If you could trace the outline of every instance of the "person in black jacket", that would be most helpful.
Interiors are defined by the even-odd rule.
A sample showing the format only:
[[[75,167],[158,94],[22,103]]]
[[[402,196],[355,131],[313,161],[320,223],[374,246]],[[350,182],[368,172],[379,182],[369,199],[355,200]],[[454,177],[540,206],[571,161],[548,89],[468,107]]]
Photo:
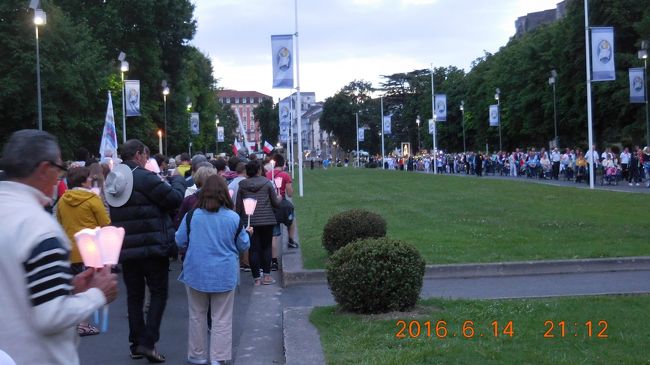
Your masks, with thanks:
[[[168,292],[168,279],[169,257],[175,253],[176,247],[174,240],[175,230],[169,213],[178,208],[183,199],[185,187],[184,180],[181,176],[170,177],[169,183],[144,168],[149,156],[145,145],[141,141],[133,139],[126,142],[120,148],[123,163],[115,167],[107,177],[105,185],[105,197],[110,206],[110,216],[114,225],[125,229],[125,236],[120,257],[127,294],[130,350],[132,359],[146,357],[151,362],[165,362],[165,357],[155,350],[155,344],[159,339],[159,328],[166,304]],[[144,315],[145,282],[151,295],[146,321]]]
[[[277,223],[273,209],[279,207],[282,199],[276,194],[276,190],[272,182],[264,176],[261,176],[263,168],[260,162],[256,160],[252,160],[246,164],[246,169],[247,179],[240,181],[239,188],[236,200],[236,209],[244,223],[248,218],[244,210],[243,199],[248,198],[257,199],[255,210],[250,220],[250,225],[254,228],[249,251],[249,258],[251,270],[255,285],[269,285],[275,282],[271,275],[272,245],[272,240],[273,228]],[[265,277],[260,278],[260,266]]]

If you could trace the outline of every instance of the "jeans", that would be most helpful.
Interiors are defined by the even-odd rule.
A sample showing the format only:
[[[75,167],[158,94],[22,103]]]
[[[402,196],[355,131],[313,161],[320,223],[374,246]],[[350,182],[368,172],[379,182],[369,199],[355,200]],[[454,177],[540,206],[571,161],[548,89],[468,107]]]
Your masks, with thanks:
[[[168,294],[169,259],[165,257],[154,257],[122,262],[123,276],[127,291],[127,299],[129,330],[129,341],[133,344],[140,345],[151,349],[159,339],[160,325],[165,308]],[[144,314],[145,282],[149,289],[150,295],[150,302],[145,321]]]

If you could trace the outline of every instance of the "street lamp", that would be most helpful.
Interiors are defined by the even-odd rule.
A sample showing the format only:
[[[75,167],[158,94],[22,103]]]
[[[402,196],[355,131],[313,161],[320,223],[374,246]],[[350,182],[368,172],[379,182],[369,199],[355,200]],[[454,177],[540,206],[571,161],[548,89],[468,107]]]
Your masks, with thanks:
[[[644,60],[644,78],[645,86],[644,84],[645,98],[646,124],[646,146],[650,146],[650,127],[648,107],[648,102],[647,79],[647,70],[648,48],[649,42],[645,40],[641,42],[641,48],[638,52],[638,58]]]
[[[500,107],[500,89],[498,88],[496,88],[495,100],[497,101],[498,110],[499,114],[499,121],[498,125],[499,131],[499,151],[502,151],[502,146],[501,127],[502,121],[500,116],[501,112]]]
[[[125,58],[126,56],[124,52],[120,52],[118,56],[118,60],[120,61],[121,80],[122,84],[122,113],[123,143],[127,142],[126,141],[126,133],[125,112],[125,92],[124,73],[129,71],[129,64]]]
[[[418,115],[416,119],[417,128],[418,134],[418,150],[419,152],[421,148],[420,139],[420,116]]]
[[[46,16],[46,12],[40,9],[40,0],[31,0],[29,7],[34,9],[34,16],[33,21],[35,25],[36,54],[36,65],[37,87],[37,102],[38,124],[38,128],[41,132],[43,130],[42,115],[41,82],[40,81],[40,63],[39,40],[39,36],[38,27],[41,25],[46,25],[47,18]]]
[[[356,129],[357,133],[356,144],[356,167],[359,167],[359,136],[358,117],[358,113],[359,112],[355,113],[356,119]]]
[[[556,90],[557,72],[554,68],[552,71],[551,69],[551,77],[549,77],[548,81],[549,85],[553,85],[553,98],[554,120],[554,143],[555,147],[559,147],[558,133],[557,128],[557,123],[556,100]]]
[[[463,140],[463,152],[466,152],[466,143],[465,134],[464,115],[464,101],[462,101],[461,100],[460,109],[462,116],[462,122]]]
[[[167,100],[167,95],[169,94],[170,90],[166,81],[167,80],[163,80],[162,83],[162,91],[164,103],[164,127],[165,141],[164,150],[165,156],[167,156],[168,150],[168,142],[167,117],[167,110],[166,106]]]
[[[186,107],[188,112],[191,111],[192,107],[192,102],[189,96],[187,97],[186,98]]]

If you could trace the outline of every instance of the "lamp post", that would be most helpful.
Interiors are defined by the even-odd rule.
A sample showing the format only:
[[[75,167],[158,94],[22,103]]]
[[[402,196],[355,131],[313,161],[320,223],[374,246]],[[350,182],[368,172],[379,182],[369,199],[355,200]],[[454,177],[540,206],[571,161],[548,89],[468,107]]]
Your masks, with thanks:
[[[124,73],[129,70],[129,64],[124,57],[126,56],[124,52],[120,52],[118,59],[120,62],[121,79],[122,85],[122,119],[123,139],[123,143],[127,142],[126,141],[126,133],[125,112],[125,92]]]
[[[357,133],[356,144],[356,167],[359,167],[359,136],[358,117],[358,113],[359,112],[355,113],[356,121],[356,129]]]
[[[167,95],[169,94],[170,90],[165,79],[164,81],[163,79],[162,84],[163,90],[162,90],[164,105],[164,131],[165,137],[164,152],[165,156],[167,155],[168,151],[168,140],[167,119],[167,107],[166,109]]]
[[[554,143],[555,147],[559,147],[558,133],[557,126],[557,122],[556,99],[556,89],[557,73],[555,69],[554,69],[552,70],[551,71],[551,75],[548,80],[549,85],[552,85],[553,89],[553,102],[554,124]]]
[[[38,29],[39,25],[45,25],[47,20],[46,16],[46,12],[39,8],[39,0],[31,1],[30,6],[34,11],[34,16],[33,21],[35,25],[36,54],[36,65],[37,87],[37,101],[38,123],[38,128],[41,132],[43,130],[42,115],[41,82],[40,81],[40,62],[39,39],[39,34]]]
[[[646,128],[646,146],[650,146],[650,126],[648,106],[648,102],[647,79],[647,70],[648,48],[648,41],[642,41],[641,48],[638,52],[638,58],[644,60],[644,78],[645,86],[644,84],[645,96],[645,106]]]
[[[501,114],[500,107],[500,89],[498,88],[496,88],[495,100],[497,101],[498,110],[499,114],[499,123],[498,127],[499,133],[499,151],[502,151],[502,146],[501,127],[502,121],[500,115]]]
[[[334,156],[334,161],[335,165],[338,160],[338,150],[336,148],[337,143],[338,142],[334,141],[331,143],[333,144]]]
[[[419,152],[421,148],[420,139],[420,116],[418,115],[416,119],[417,128],[418,134],[418,150]]]
[[[460,109],[462,116],[462,123],[463,141],[463,152],[466,152],[466,142],[465,135],[464,116],[464,101],[462,101],[461,100]]]

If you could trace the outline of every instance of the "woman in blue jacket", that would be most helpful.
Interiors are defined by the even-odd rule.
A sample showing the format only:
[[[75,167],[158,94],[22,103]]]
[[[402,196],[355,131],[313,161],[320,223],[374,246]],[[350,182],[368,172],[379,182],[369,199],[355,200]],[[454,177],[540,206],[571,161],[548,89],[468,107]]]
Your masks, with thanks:
[[[189,317],[188,362],[195,364],[220,364],[232,359],[232,318],[234,299],[234,290],[237,284],[239,269],[239,253],[248,249],[250,245],[249,234],[252,234],[252,228],[244,229],[238,214],[233,211],[234,207],[225,181],[222,176],[212,175],[205,181],[199,194],[196,209],[187,213],[183,219],[175,236],[177,244],[181,248],[188,247],[182,271],[179,280],[186,285],[188,299]],[[209,305],[211,309],[212,328],[210,338],[209,355],[206,335],[208,331],[206,318]]]

